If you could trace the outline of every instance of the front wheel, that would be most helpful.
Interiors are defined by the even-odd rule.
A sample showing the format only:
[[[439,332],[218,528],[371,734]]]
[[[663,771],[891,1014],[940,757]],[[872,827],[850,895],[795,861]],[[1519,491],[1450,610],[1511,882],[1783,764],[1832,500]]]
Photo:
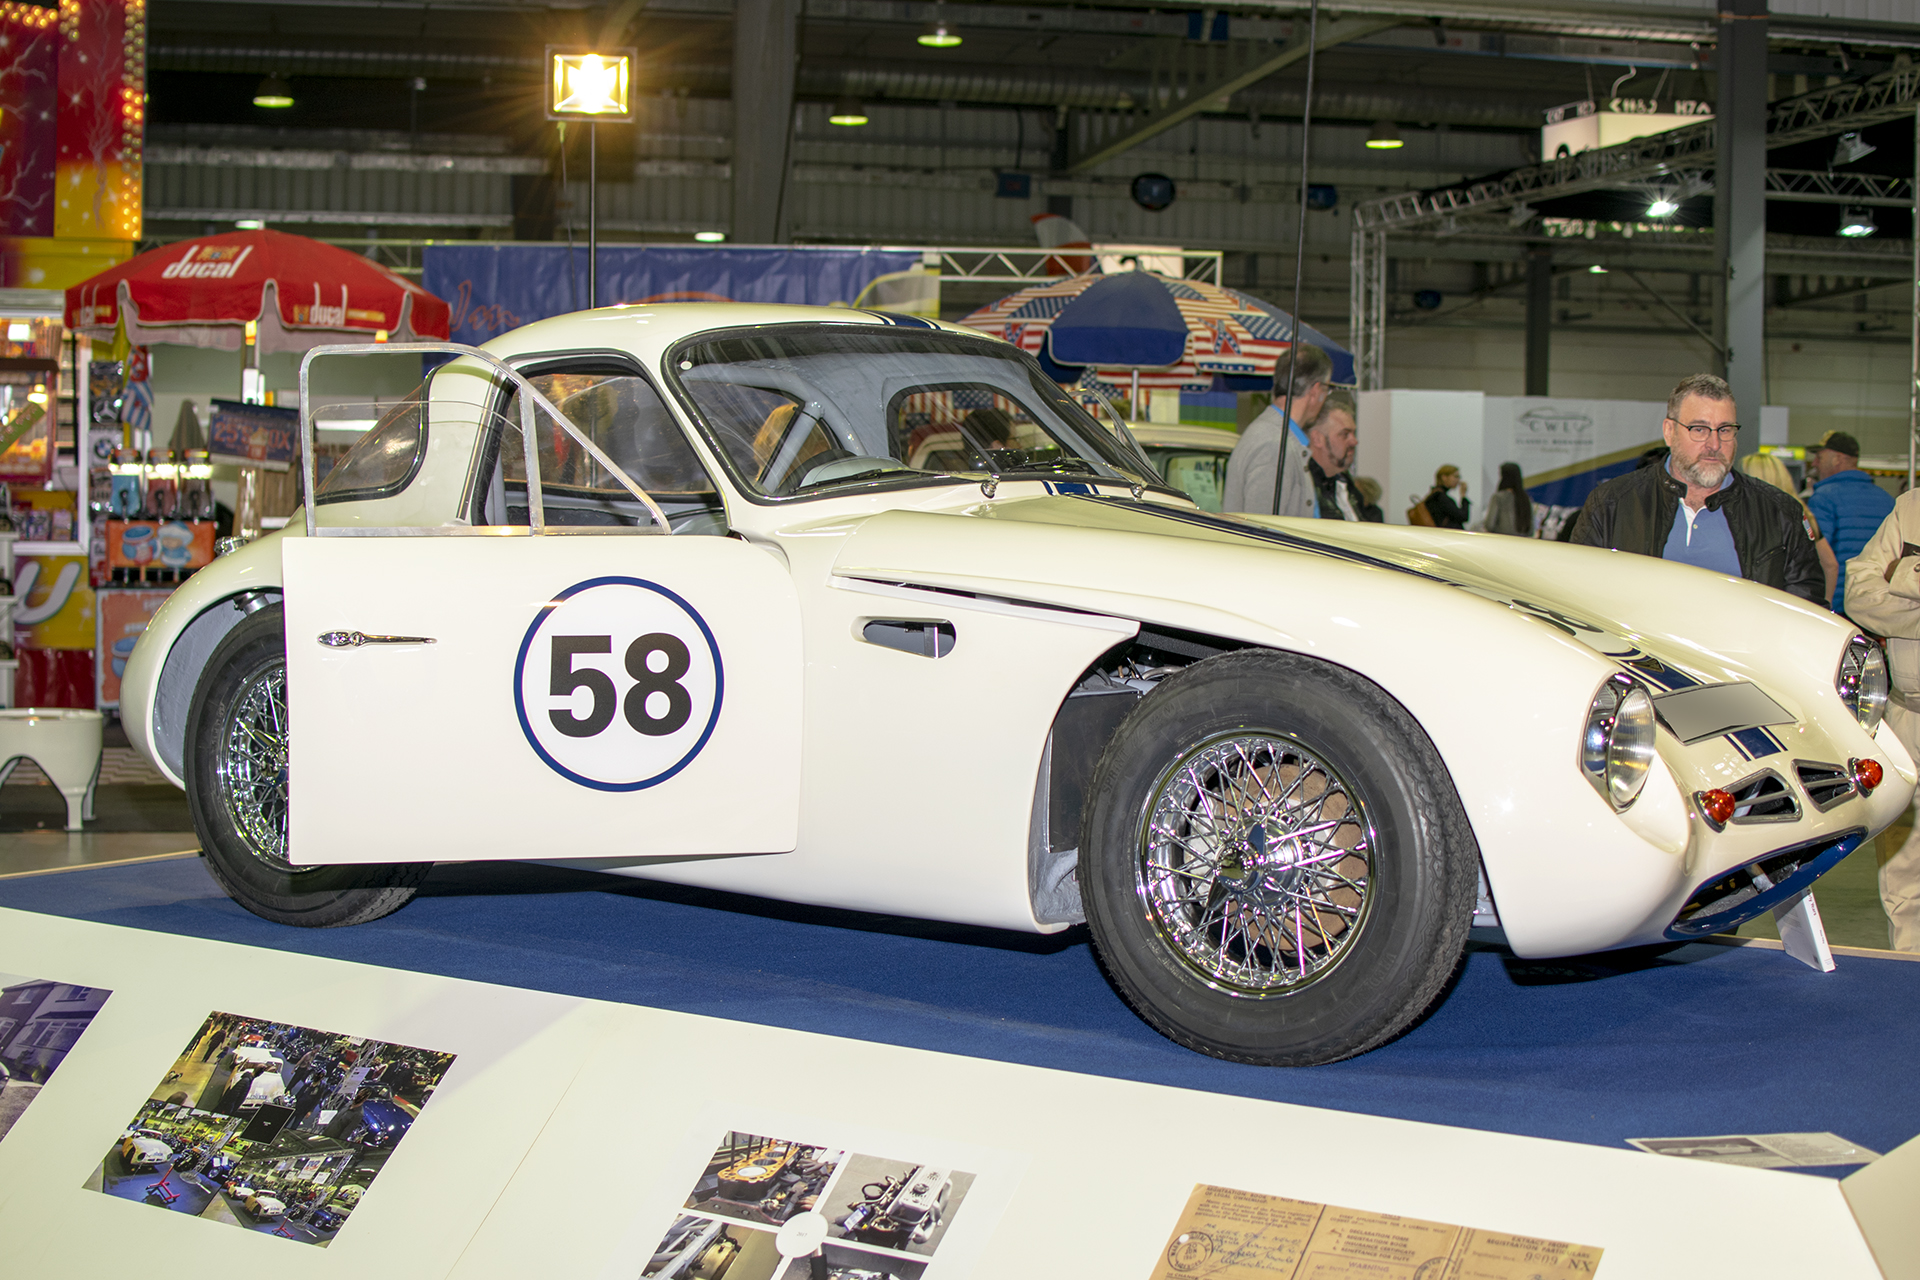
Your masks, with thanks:
[[[1442,991],[1464,952],[1477,885],[1477,847],[1446,769],[1418,723],[1383,690],[1349,670],[1292,654],[1248,650],[1206,660],[1169,679],[1128,715],[1101,758],[1090,791],[1078,874],[1096,948],[1116,986],[1150,1024],[1175,1041],[1213,1056],[1256,1064],[1295,1066],[1335,1061],[1377,1047],[1415,1022]]]
[[[281,606],[274,605],[249,615],[218,645],[196,688],[186,733],[184,768],[190,810],[211,875],[233,899],[252,913],[279,923],[316,927],[357,924],[389,914],[412,898],[432,863],[296,867],[288,861],[288,720],[284,626]]]

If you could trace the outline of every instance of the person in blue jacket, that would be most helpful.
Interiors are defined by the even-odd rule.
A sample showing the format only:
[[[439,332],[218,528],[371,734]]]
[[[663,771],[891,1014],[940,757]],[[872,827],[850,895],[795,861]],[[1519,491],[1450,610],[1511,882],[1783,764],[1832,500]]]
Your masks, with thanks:
[[[1848,560],[1859,554],[1892,510],[1895,499],[1858,466],[1860,449],[1856,438],[1848,432],[1833,430],[1807,451],[1807,470],[1815,482],[1807,503],[1839,562],[1839,575],[1831,606],[1837,612],[1843,611]]]

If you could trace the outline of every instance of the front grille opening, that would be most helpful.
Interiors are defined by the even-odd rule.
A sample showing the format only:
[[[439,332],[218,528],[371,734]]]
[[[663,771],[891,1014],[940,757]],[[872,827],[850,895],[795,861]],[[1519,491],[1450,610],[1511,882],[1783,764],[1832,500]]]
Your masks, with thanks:
[[[1855,785],[1849,770],[1845,766],[1796,760],[1794,767],[1798,779],[1816,808],[1824,811],[1855,793]]]
[[[1864,834],[1857,831],[1778,852],[1751,864],[1736,868],[1697,889],[1680,911],[1669,929],[1670,935],[1695,935],[1734,927],[1757,912],[1744,909],[1770,887],[1779,887],[1854,835]],[[1765,877],[1766,886],[1756,883],[1755,869]]]
[[[1737,802],[1731,821],[1736,824],[1774,821],[1788,821],[1798,818],[1800,813],[1798,802],[1784,780],[1770,770],[1729,789]]]

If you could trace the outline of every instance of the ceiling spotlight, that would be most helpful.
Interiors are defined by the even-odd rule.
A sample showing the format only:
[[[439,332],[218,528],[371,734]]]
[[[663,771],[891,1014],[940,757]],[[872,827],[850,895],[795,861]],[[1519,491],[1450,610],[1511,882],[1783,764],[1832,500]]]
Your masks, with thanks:
[[[1395,123],[1389,120],[1379,120],[1373,124],[1365,144],[1369,149],[1399,149],[1404,145]]]
[[[1596,263],[1587,268],[1590,274],[1600,275],[1609,274],[1608,269],[1601,264]]]
[[[1524,226],[1535,218],[1539,212],[1534,208],[1522,202],[1514,205],[1509,211],[1509,227],[1518,228]]]
[[[1877,148],[1862,141],[1858,132],[1847,132],[1838,137],[1832,165],[1842,165],[1855,162],[1874,152]]]
[[[1655,197],[1649,204],[1646,210],[1647,217],[1662,218],[1668,217],[1675,213],[1679,207],[1677,202],[1664,193]]]
[[[260,230],[265,228],[265,222],[260,219],[247,219],[243,218],[235,221],[234,225],[237,230]]]
[[[726,233],[718,231],[707,230],[694,233],[694,240],[701,243],[720,243],[726,241]]]
[[[1874,235],[1877,230],[1871,211],[1863,207],[1849,207],[1844,211],[1838,234],[1850,238],[1859,238]]]
[[[295,102],[290,83],[282,77],[276,74],[267,77],[260,82],[252,99],[253,105],[265,108],[291,108]]]
[[[831,107],[828,119],[830,124],[852,127],[863,126],[869,123],[869,117],[863,105],[857,99],[844,98],[836,101]]]
[[[1434,235],[1438,238],[1446,238],[1457,234],[1462,230],[1455,215],[1449,214],[1442,217],[1439,225],[1435,230]]]

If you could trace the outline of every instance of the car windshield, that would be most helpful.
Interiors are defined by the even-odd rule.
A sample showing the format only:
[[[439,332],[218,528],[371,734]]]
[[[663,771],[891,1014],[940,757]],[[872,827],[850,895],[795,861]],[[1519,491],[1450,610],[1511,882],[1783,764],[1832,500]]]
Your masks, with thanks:
[[[1160,480],[1131,443],[1099,425],[1019,350],[1000,342],[942,331],[833,325],[772,327],[719,334],[682,343],[668,357],[669,374],[744,486],[763,497],[810,496],[870,484],[946,482],[954,478],[1049,478],[1158,486]]]

